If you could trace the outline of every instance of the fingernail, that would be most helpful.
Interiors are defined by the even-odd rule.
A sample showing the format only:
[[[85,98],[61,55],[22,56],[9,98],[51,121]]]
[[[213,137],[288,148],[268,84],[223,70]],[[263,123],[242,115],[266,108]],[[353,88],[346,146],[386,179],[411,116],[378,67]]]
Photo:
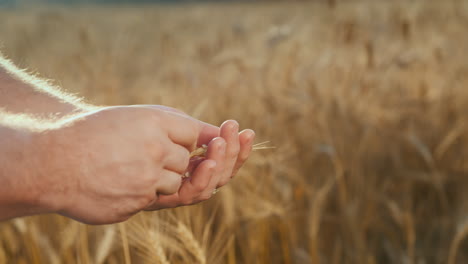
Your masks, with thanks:
[[[248,139],[251,140],[253,140],[255,137],[255,132],[254,131],[249,129],[248,131],[249,131]]]
[[[235,121],[233,125],[231,125],[231,133],[233,134],[237,134],[239,131],[239,124]]]
[[[220,126],[220,127],[223,126],[231,121],[232,120],[225,120],[227,121],[223,121]]]

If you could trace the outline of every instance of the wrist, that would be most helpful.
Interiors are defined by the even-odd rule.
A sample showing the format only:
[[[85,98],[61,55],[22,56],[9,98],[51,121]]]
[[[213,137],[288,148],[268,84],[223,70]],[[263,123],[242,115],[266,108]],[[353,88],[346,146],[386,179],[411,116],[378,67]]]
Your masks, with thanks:
[[[28,151],[26,155],[29,159],[26,180],[30,182],[25,191],[29,195],[25,195],[23,202],[33,208],[34,208],[32,214],[38,214],[55,213],[61,210],[60,200],[55,198],[56,194],[55,190],[60,184],[57,180],[58,176],[56,171],[55,164],[57,164],[57,160],[56,149],[53,148],[53,140],[52,136],[53,132],[47,131],[43,131],[41,132],[33,132],[27,136],[25,149]]]
[[[35,190],[33,194],[32,200],[35,206],[42,212],[39,213],[57,213],[64,209],[64,197],[59,196],[66,191],[64,191],[66,185],[64,179],[64,173],[67,173],[61,168],[66,168],[65,161],[66,153],[62,149],[66,147],[59,142],[61,128],[58,129],[50,130],[34,134],[31,139],[32,145],[34,146],[31,155],[36,156],[37,169],[34,180],[35,184]]]
[[[37,132],[30,131],[25,129],[18,129],[6,127],[0,127],[0,145],[2,149],[0,160],[0,219],[6,219],[16,217],[50,212],[48,206],[41,202],[44,190],[41,180],[43,173],[40,157],[38,153],[36,144]]]

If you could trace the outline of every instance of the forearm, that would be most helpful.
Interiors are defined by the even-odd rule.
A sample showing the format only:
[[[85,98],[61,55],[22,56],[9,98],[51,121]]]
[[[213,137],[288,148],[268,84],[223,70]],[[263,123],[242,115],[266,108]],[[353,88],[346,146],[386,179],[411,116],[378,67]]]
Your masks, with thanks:
[[[92,107],[84,103],[75,97],[61,92],[58,88],[53,86],[46,82],[19,69],[11,62],[3,58],[0,53],[0,107],[11,113],[18,113],[31,114],[44,117],[52,117],[50,116],[61,117],[70,114],[84,111]]]
[[[21,128],[19,124],[10,124],[4,117],[0,112],[0,220],[4,220],[10,218],[48,212],[41,204],[39,193],[41,189],[37,184],[37,179],[41,173],[43,164],[39,161],[40,155],[35,154],[39,147],[35,145],[34,132],[24,128]]]

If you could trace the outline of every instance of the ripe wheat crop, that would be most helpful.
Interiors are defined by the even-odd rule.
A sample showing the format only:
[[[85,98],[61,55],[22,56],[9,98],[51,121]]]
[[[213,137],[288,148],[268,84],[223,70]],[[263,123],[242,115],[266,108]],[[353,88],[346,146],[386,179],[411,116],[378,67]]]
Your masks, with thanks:
[[[98,104],[162,104],[179,108],[197,118],[216,124],[230,118],[239,120],[241,127],[254,128],[260,141],[270,140],[275,149],[256,151],[235,179],[209,201],[190,207],[139,214],[123,224],[106,226],[88,226],[54,215],[28,217],[0,223],[0,263],[287,263],[468,263],[468,80],[468,1],[376,1],[354,0],[274,3],[185,4],[181,5],[59,8],[0,10],[0,40],[3,52],[19,65],[33,69],[54,80],[63,87]]]

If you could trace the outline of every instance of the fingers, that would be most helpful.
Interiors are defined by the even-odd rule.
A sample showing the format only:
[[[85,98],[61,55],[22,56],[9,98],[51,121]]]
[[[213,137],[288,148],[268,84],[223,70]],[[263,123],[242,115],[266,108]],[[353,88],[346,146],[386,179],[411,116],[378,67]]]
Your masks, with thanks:
[[[199,198],[207,198],[203,197],[203,193],[210,191],[209,184],[214,175],[217,163],[213,160],[205,160],[196,168],[191,177],[191,178],[184,182],[179,192],[180,201],[184,205],[189,205],[198,202],[203,201]]]
[[[176,144],[169,144],[172,145],[168,147],[168,153],[164,158],[164,169],[172,171],[177,173],[181,175],[185,172],[189,164],[190,157],[190,153],[186,148]]]
[[[167,112],[167,110],[163,116],[163,120],[164,128],[167,131],[169,139],[176,144],[181,145],[190,150],[194,149],[198,139],[199,135],[199,128],[197,122],[193,119],[185,115],[173,112]]]
[[[229,181],[229,180],[245,162],[252,150],[252,146],[255,135],[254,131],[247,129],[237,134],[238,126],[236,121],[228,121],[223,124],[221,130],[224,137],[218,137],[214,139],[209,143],[207,152],[204,160],[197,165],[190,178],[183,181],[181,186],[176,194],[168,195],[159,195],[157,201],[144,210],[153,210],[193,204],[209,199],[213,194],[214,189],[221,186]],[[230,151],[229,158],[227,152]],[[236,144],[238,145],[236,151]]]
[[[157,189],[158,196],[154,203],[144,210],[151,210],[193,204],[210,198],[213,194],[213,190],[226,184],[245,162],[250,155],[255,134],[252,130],[248,129],[239,133],[239,124],[233,120],[229,120],[223,123],[220,128],[210,125],[173,111],[166,111],[162,118],[169,138],[175,145],[169,149],[164,165],[164,178],[172,180],[160,180],[162,185]],[[196,145],[208,144],[208,149],[204,159],[198,161],[197,165],[190,164],[195,167],[190,178],[181,181],[181,175],[186,171],[189,164],[189,151],[193,150]]]
[[[219,135],[220,129],[215,126],[193,118],[179,110],[161,106],[146,106],[150,108],[164,110],[166,115],[163,115],[164,121],[166,125],[165,128],[167,129],[169,138],[175,143],[183,146],[192,151],[196,145],[200,146],[204,144],[208,144],[211,140]]]
[[[219,127],[203,122],[192,117],[188,115],[184,112],[178,109],[177,109],[170,107],[159,105],[149,105],[146,107],[149,107],[154,109],[158,109],[166,111],[180,114],[196,122],[198,129],[199,132],[197,146],[200,146],[204,144],[208,145],[209,142],[214,138],[218,136],[219,136],[220,131]]]
[[[179,189],[181,185],[181,182],[182,178],[180,174],[172,171],[167,170],[163,170],[156,184],[157,186],[155,191],[159,196],[159,194],[168,195],[176,193]]]
[[[252,151],[253,142],[255,138],[255,133],[252,129],[247,129],[242,131],[239,135],[240,149],[238,157],[232,173],[231,178],[235,175],[249,157]]]
[[[199,121],[198,125],[199,127],[199,132],[197,146],[205,145],[203,144],[208,145],[210,141],[214,138],[219,136],[220,134],[220,128],[216,126],[203,122]]]
[[[199,164],[192,173],[191,178],[184,180],[177,194],[167,195],[158,195],[158,199],[151,205],[144,210],[154,210],[192,204],[205,200],[211,197],[214,190],[219,181],[221,173],[223,170],[223,165],[225,157],[226,145],[224,139],[219,137],[214,139],[209,143],[206,155],[206,159]],[[182,176],[178,175],[179,179]]]
[[[163,208],[170,208],[179,206],[184,205],[188,205],[196,203],[202,201],[199,197],[201,197],[203,192],[205,191],[212,177],[213,177],[216,166],[216,162],[213,160],[205,160],[200,163],[194,171],[190,179],[184,180],[178,192],[178,193],[170,195],[159,195],[157,200],[143,210],[147,211],[156,210]]]
[[[240,149],[239,139],[239,135],[238,133],[239,129],[239,125],[236,121],[232,120],[228,120],[221,125],[220,132],[220,136],[225,139],[226,143],[226,155],[224,163],[224,167],[220,177],[221,177],[217,187],[220,187],[224,185],[230,180],[232,173],[237,161]]]
[[[209,142],[214,138],[218,136],[219,136],[220,131],[219,127],[203,122],[192,117],[188,115],[184,112],[178,109],[177,109],[170,107],[158,105],[156,106],[147,106],[156,109],[160,109],[166,111],[180,114],[190,119],[196,123],[198,127],[199,132],[197,145],[200,146],[204,144],[208,145]]]
[[[214,160],[216,162],[216,166],[207,188],[204,190],[200,196],[203,201],[211,196],[213,191],[217,186],[221,178],[224,171],[224,165],[226,157],[226,143],[224,139],[220,137],[218,137],[209,142],[208,149],[206,154],[206,158],[210,160]]]

